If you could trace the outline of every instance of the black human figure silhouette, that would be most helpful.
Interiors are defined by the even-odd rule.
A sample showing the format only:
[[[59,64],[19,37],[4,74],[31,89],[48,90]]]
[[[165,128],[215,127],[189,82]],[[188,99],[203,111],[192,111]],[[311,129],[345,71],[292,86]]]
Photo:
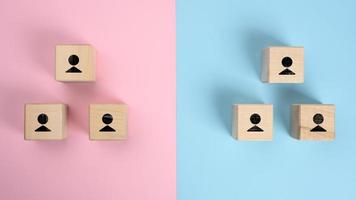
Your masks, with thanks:
[[[66,71],[66,73],[80,73],[83,72],[74,66],[77,65],[79,62],[79,57],[76,55],[71,55],[70,57],[69,55],[68,61],[72,66],[71,68]]]
[[[282,65],[287,69],[284,69],[281,73],[280,71],[279,75],[295,75],[295,73],[289,69],[288,69],[291,65],[292,67],[293,61],[290,57],[284,57],[282,60]]]
[[[48,117],[47,115],[42,113],[43,114],[38,115],[37,119],[38,121],[41,125],[40,127],[35,130],[35,132],[49,132],[52,131],[45,126],[43,125],[46,124],[48,121]]]
[[[103,123],[107,125],[101,129],[100,128],[100,132],[114,132],[117,131],[108,125],[111,124],[113,120],[113,118],[111,114],[104,114],[102,118]]]
[[[318,113],[314,115],[313,120],[314,123],[318,125],[312,129],[311,128],[311,132],[326,132],[326,130],[319,125],[319,124],[323,123],[324,119],[323,115],[319,113]]]
[[[255,113],[251,115],[250,118],[251,123],[255,125],[246,131],[251,132],[263,132],[263,129],[262,129],[256,125],[259,124],[261,120],[261,118],[259,114],[258,114]]]

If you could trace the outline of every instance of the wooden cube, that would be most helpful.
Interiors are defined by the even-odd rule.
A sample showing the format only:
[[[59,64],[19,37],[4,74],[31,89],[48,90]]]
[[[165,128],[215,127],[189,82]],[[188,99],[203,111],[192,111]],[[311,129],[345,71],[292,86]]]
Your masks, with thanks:
[[[90,104],[90,140],[119,140],[126,139],[127,133],[127,115],[128,109],[127,105],[123,104]]]
[[[25,131],[24,136],[25,140],[60,140],[65,139],[67,135],[66,132],[67,110],[67,106],[64,104],[25,104]]]
[[[304,83],[304,47],[270,47],[263,50],[263,63],[261,73],[261,78],[263,82],[272,83]]]
[[[335,105],[319,104],[298,104],[296,105],[292,105],[292,113],[291,132],[293,137],[300,140],[335,140]]]
[[[273,132],[273,105],[265,104],[235,104],[233,108],[233,136],[238,140],[249,140],[254,141],[259,140],[263,141],[268,140],[272,140]]]
[[[67,82],[84,81],[82,82],[89,81],[95,81],[96,67],[96,59],[95,52],[94,48],[90,45],[56,45],[56,80],[61,81]]]

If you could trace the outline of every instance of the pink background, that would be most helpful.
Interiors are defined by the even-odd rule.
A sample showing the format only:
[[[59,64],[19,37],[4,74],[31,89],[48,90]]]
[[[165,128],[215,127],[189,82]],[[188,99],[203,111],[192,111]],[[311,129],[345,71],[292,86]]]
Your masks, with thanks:
[[[176,199],[175,88],[175,0],[110,0],[90,1],[84,0],[26,1],[1,1],[0,6],[1,69],[0,78],[1,107],[0,160],[0,199],[132,199]],[[23,141],[23,108],[25,103],[42,103],[66,102],[69,107],[68,132],[69,136],[66,141],[54,142]],[[64,43],[90,43],[97,49],[97,81],[93,83],[62,83],[54,80],[54,51],[55,45]],[[129,135],[127,141],[88,141],[88,107],[90,103],[111,103],[117,101],[129,104]]]

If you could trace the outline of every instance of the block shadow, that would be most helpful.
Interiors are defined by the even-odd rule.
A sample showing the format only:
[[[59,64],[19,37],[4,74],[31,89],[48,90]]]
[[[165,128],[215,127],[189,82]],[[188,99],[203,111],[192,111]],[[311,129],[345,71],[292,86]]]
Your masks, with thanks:
[[[2,95],[1,101],[1,105],[6,105],[1,108],[1,120],[11,129],[15,130],[16,133],[24,134],[24,118],[25,104],[30,103],[42,103],[43,101],[39,100],[45,95],[41,91],[36,88],[33,89],[29,88],[24,89],[16,86],[14,87],[9,86],[0,90],[4,91]],[[47,94],[46,95],[47,102],[50,103],[56,102],[55,98],[52,97]]]
[[[259,100],[259,98],[247,91],[242,91],[234,88],[224,87],[220,86],[222,87],[219,87],[215,88],[213,95],[213,104],[215,108],[216,112],[216,114],[218,117],[227,134],[231,135],[232,131],[232,127],[233,105],[236,104],[259,104],[263,103],[263,102]]]
[[[68,82],[69,83],[63,83],[63,89],[66,94],[66,102],[69,106],[68,113],[68,122],[70,125],[74,124],[77,126],[87,134],[89,133],[89,105],[97,103],[122,103],[120,98],[110,93],[106,92],[107,91],[104,87],[99,84],[95,82],[72,83]]]
[[[275,100],[274,101],[275,119],[281,123],[283,129],[287,134],[291,135],[290,126],[291,128],[291,108],[292,104],[320,104],[321,102],[311,95],[306,91],[302,89],[304,88],[298,87],[285,86],[281,88],[278,88],[274,93]]]
[[[283,41],[272,34],[256,29],[248,29],[247,31],[243,33],[243,40],[242,40],[246,54],[246,56],[248,59],[255,72],[256,77],[260,78],[260,70],[262,65],[263,57],[263,49],[268,47],[269,46],[286,46],[287,44]]]
[[[54,27],[35,27],[32,29],[27,31],[27,35],[29,43],[27,44],[28,52],[31,56],[34,62],[39,69],[44,72],[50,76],[55,76],[55,46],[59,44],[68,44],[72,43],[76,44],[81,43],[87,43],[82,40],[73,33],[65,32],[66,28]]]

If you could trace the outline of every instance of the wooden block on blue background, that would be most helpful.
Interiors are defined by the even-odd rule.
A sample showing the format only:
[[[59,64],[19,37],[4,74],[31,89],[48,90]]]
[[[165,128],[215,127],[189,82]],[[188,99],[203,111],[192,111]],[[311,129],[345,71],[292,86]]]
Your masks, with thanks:
[[[127,135],[127,115],[128,109],[127,105],[123,104],[90,104],[90,140],[121,140],[126,139]]]
[[[335,106],[328,104],[297,104],[292,106],[292,111],[291,132],[293,137],[300,140],[335,140]]]
[[[90,45],[86,45],[56,45],[56,80],[61,81],[75,82],[78,81],[82,82],[89,81],[95,81],[96,77],[96,58],[95,49]]]
[[[235,139],[239,140],[264,141],[273,140],[273,105],[267,104],[235,104],[233,108],[233,135]]]
[[[263,50],[263,63],[261,71],[261,78],[263,82],[270,83],[304,83],[304,47],[270,47]]]
[[[24,136],[25,140],[61,140],[66,138],[67,108],[66,104],[25,104],[25,130]]]

